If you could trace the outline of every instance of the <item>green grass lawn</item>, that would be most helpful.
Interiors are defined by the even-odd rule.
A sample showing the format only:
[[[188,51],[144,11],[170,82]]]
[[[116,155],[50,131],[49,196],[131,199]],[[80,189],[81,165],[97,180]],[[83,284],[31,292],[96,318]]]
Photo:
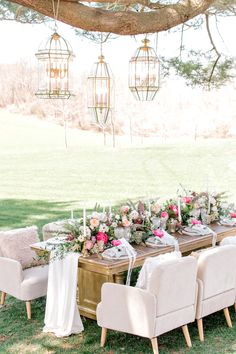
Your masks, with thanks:
[[[75,210],[75,216],[81,215],[81,209],[84,205],[91,210],[97,201],[103,206],[111,204],[117,205],[128,198],[134,200],[141,198],[175,196],[180,182],[187,188],[201,191],[207,189],[219,191],[227,191],[231,200],[236,200],[236,140],[204,140],[199,141],[179,140],[163,142],[159,139],[144,140],[142,145],[137,137],[134,145],[130,146],[125,138],[119,137],[115,149],[109,146],[112,140],[108,137],[108,145],[103,147],[103,135],[72,130],[68,131],[69,149],[64,148],[64,133],[62,127],[23,116],[19,117],[1,111],[0,119],[0,229],[8,229],[36,224],[41,229],[42,225],[50,221],[69,217],[71,208]],[[6,306],[0,309],[0,353],[24,353],[79,353],[83,354],[102,353],[117,354],[121,353],[132,354],[151,353],[150,341],[129,335],[110,333],[107,345],[104,350],[99,348],[100,331],[94,321],[84,319],[85,332],[83,336],[72,336],[66,339],[58,339],[42,332],[45,301],[40,299],[33,303],[33,321],[26,321],[24,304],[9,297],[6,302]],[[189,327],[193,343],[193,350],[186,349],[181,330],[176,330],[161,336],[159,340],[160,353],[190,353],[199,354],[236,353],[236,315],[231,308],[232,319],[235,323],[234,329],[227,329],[222,312],[205,319],[205,330],[206,342],[200,345],[195,324]]]

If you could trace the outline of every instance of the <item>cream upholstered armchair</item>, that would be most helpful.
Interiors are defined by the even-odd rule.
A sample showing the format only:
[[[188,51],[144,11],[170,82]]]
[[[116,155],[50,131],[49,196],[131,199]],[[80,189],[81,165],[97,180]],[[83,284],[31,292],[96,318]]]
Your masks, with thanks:
[[[43,262],[37,260],[36,254],[31,250],[30,245],[39,241],[36,227],[28,227],[28,228],[12,230],[4,232],[0,232],[0,291],[2,292],[1,297],[1,305],[4,305],[6,294],[11,295],[18,299],[26,302],[27,317],[31,320],[31,300],[46,295],[47,291],[48,269],[48,265],[39,265]]]
[[[204,317],[218,311],[223,310],[228,326],[232,327],[231,319],[229,314],[228,307],[234,304],[235,300],[236,272],[236,246],[232,245],[227,245],[223,247],[218,247],[201,252],[198,258],[198,272],[197,276],[198,280],[198,297],[196,315],[200,340],[204,342],[203,321]]]
[[[234,245],[236,246],[236,236],[230,236],[225,238],[220,242],[220,246],[231,245],[229,244]],[[236,298],[235,300],[235,305],[234,303],[235,313],[236,311]]]
[[[154,354],[158,354],[158,349],[157,336],[181,326],[188,346],[191,347],[191,341],[188,330],[187,324],[195,320],[195,311],[197,287],[196,277],[197,269],[197,261],[193,257],[189,256],[174,260],[166,261],[156,267],[153,271],[150,277],[149,288],[146,290],[118,284],[106,283],[102,286],[101,301],[97,307],[97,324],[102,327],[101,346],[105,345],[107,329],[115,330],[149,338],[151,341]]]

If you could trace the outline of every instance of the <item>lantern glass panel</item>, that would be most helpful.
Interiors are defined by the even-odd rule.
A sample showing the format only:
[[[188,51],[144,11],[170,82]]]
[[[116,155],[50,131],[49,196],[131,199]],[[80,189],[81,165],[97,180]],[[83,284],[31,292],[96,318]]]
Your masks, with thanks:
[[[146,100],[153,100],[159,88],[160,68],[160,62],[152,48],[147,46],[148,41],[146,39],[144,42],[144,46],[139,48],[138,49],[133,57],[131,58],[129,68],[129,87],[131,91],[134,95],[137,100],[145,101]]]
[[[38,53],[36,55],[38,59],[39,65],[39,71],[38,75],[39,79],[38,88],[36,95],[42,98],[69,98],[72,94],[69,86],[70,80],[69,74],[70,72],[70,63],[73,58],[73,54],[71,49],[68,43],[61,37],[55,32],[39,49]]]
[[[108,121],[112,111],[113,103],[114,99],[113,98],[113,79],[111,71],[108,65],[104,60],[103,56],[99,57],[99,62],[95,63],[91,74],[88,78],[88,108],[90,108],[95,118],[96,123],[100,126],[104,128]]]

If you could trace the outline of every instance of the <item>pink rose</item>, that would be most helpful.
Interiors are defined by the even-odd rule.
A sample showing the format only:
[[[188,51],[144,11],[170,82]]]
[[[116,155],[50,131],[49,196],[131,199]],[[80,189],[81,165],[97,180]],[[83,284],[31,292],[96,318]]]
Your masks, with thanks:
[[[92,241],[90,240],[86,240],[85,243],[85,247],[87,250],[91,250],[92,249],[94,245]]]
[[[161,218],[168,218],[168,213],[165,211],[164,210],[161,214]]]
[[[119,246],[122,242],[119,240],[114,240],[111,242],[113,246]]]
[[[153,234],[158,237],[160,237],[160,238],[164,236],[164,232],[162,230],[156,229],[154,231],[153,229]]]
[[[183,197],[182,200],[182,202],[186,204],[190,204],[191,202],[191,197],[185,196],[187,197]]]
[[[98,232],[96,236],[97,241],[103,241],[105,245],[106,244],[108,243],[108,238],[107,234],[102,232]]]
[[[192,219],[192,221],[191,219],[192,225],[197,225],[201,224],[201,221],[196,219]]]
[[[236,213],[234,212],[230,212],[230,217],[232,218],[236,218]]]
[[[169,209],[174,212],[177,217],[178,215],[178,207],[177,206],[173,204],[174,205],[169,205]]]
[[[120,209],[121,213],[126,214],[129,212],[129,206],[122,206]]]

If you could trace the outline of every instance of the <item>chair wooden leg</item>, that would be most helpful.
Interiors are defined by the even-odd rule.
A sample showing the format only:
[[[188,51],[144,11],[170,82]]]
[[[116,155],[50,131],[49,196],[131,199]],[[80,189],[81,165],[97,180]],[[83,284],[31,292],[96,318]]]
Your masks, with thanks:
[[[204,339],[203,324],[203,322],[202,317],[201,319],[197,319],[197,323],[199,335],[200,341],[202,341],[203,343]]]
[[[108,328],[102,328],[101,339],[101,341],[100,346],[103,347],[104,347],[106,341],[107,329]]]
[[[157,337],[153,338],[151,340],[153,352],[153,354],[159,354],[158,346]]]
[[[1,296],[1,303],[0,304],[3,305],[4,305],[6,296],[6,293],[2,291]]]
[[[191,339],[189,334],[188,327],[189,326],[185,325],[183,327],[182,325],[182,329],[186,342],[187,345],[190,349],[192,346]]]
[[[31,318],[31,301],[26,301],[26,305],[27,317],[29,321]]]
[[[228,308],[226,308],[222,311],[224,311],[224,313],[228,327],[232,328],[232,324]]]

